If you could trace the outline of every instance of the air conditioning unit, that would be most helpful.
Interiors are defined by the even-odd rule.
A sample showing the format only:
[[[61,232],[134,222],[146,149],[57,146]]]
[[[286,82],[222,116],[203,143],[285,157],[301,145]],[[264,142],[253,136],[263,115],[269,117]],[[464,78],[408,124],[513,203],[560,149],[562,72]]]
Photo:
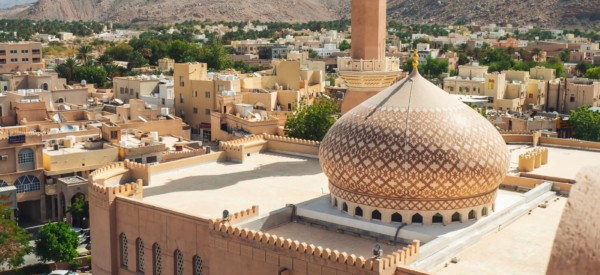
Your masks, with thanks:
[[[7,161],[8,159],[8,155],[1,155],[0,158],[1,161]]]

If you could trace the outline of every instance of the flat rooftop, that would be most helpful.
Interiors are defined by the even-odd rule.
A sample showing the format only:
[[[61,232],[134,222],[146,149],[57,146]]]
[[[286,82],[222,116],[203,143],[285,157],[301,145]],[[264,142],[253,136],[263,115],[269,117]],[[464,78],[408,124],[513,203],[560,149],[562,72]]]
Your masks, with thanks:
[[[73,143],[73,147],[67,148],[68,147],[64,147],[60,146],[58,150],[54,150],[53,148],[48,148],[43,150],[43,153],[48,155],[51,156],[56,156],[69,154],[87,152],[112,148],[109,143],[105,142],[103,142],[103,148],[99,149],[91,149],[85,148],[84,144],[86,143],[82,142],[78,142],[74,144]]]
[[[551,201],[546,208],[535,208],[530,215],[523,216],[510,225],[495,233],[489,235],[484,239],[458,253],[459,262],[455,264],[450,263],[448,266],[433,273],[441,275],[484,274],[508,274],[539,275],[546,274],[546,269],[551,253],[555,235],[567,198],[559,198],[557,202]]]
[[[266,153],[264,154],[254,154],[247,158],[244,163],[215,162],[179,168],[153,176],[151,186],[144,187],[144,195],[143,202],[167,208],[174,209],[180,212],[210,218],[217,218],[222,216],[222,211],[226,209],[232,212],[236,212],[258,204],[261,215],[284,207],[288,204],[297,204],[323,195],[329,192],[327,186],[328,178],[323,174],[318,160],[314,159],[277,154]]]
[[[549,155],[548,164],[541,166],[528,174],[556,177],[568,179],[575,179],[578,172],[583,168],[587,166],[597,165],[600,161],[600,152],[563,148],[540,146],[548,149]],[[532,146],[524,145],[508,145],[510,151],[511,149],[511,160],[509,172],[512,174],[518,173],[517,169],[518,165],[518,156],[534,148]]]

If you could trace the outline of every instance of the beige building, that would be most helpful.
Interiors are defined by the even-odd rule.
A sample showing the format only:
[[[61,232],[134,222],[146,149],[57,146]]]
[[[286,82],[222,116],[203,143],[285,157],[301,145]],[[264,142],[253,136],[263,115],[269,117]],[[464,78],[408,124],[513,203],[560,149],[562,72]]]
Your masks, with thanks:
[[[278,127],[282,125],[282,121],[271,118],[259,111],[272,112],[290,112],[301,102],[310,103],[315,96],[324,90],[324,73],[321,69],[308,67],[308,65],[318,66],[312,63],[302,65],[302,61],[273,60],[273,69],[256,74],[245,75],[234,71],[226,71],[218,74],[208,73],[205,63],[175,64],[175,114],[182,118],[202,140],[227,140],[233,137],[231,128],[240,130],[245,129],[245,133],[239,135],[269,133],[274,134],[278,133]],[[248,125],[236,127],[231,126],[239,124],[227,121],[228,117],[239,122],[240,118],[246,119],[248,112],[259,114],[261,123],[265,124],[264,119],[268,120],[269,130],[265,132],[256,132],[264,130],[263,124],[254,129],[249,129]],[[212,136],[214,130],[229,132]],[[213,122],[221,121],[213,126]],[[280,119],[286,115],[279,115]],[[233,118],[239,114],[239,118]]]
[[[548,100],[548,111],[556,111],[560,113],[567,114],[571,111],[583,106],[596,107],[600,106],[600,82],[589,79],[574,79],[563,79],[552,82],[549,87]]]
[[[0,43],[0,73],[11,73],[23,71],[36,71],[44,68],[42,56],[42,43],[36,42],[21,42],[17,43]]]
[[[17,206],[19,210],[19,219],[26,221],[44,221],[46,216],[46,204],[44,190],[45,181],[43,174],[44,171],[42,153],[43,145],[41,134],[28,133],[15,131],[0,130],[0,187],[14,186],[16,189],[16,194]]]
[[[131,99],[137,99],[159,93],[159,86],[161,79],[155,76],[139,75],[140,76],[118,77],[113,78],[113,90],[116,97],[122,100],[127,103]]]
[[[500,73],[496,72],[487,74],[488,66],[464,65],[459,67],[459,72],[458,76],[450,77],[444,79],[444,90],[449,93],[461,95],[484,96],[488,96],[488,102],[487,107],[499,110],[512,111],[519,112],[531,109],[536,109],[541,110],[545,109],[549,84],[555,81],[555,70],[539,67],[532,68],[530,72],[520,71],[504,71]]]

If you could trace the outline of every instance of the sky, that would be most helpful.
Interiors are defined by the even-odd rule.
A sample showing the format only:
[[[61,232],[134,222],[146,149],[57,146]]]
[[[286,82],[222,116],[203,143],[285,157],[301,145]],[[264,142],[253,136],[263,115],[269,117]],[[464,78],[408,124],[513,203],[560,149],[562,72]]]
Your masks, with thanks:
[[[14,5],[23,4],[36,2],[38,0],[0,0],[0,9],[7,8],[14,6]]]

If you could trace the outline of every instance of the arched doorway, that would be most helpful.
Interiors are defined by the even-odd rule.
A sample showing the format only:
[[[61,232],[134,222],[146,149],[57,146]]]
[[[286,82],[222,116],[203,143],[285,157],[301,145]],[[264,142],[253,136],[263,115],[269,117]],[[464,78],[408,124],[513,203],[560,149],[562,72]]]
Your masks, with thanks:
[[[419,214],[417,213],[412,216],[412,223],[423,223],[423,217]]]
[[[461,214],[457,212],[455,212],[452,216],[452,222],[460,222],[461,220]]]
[[[401,214],[397,213],[394,213],[391,218],[392,223],[393,222],[397,222],[401,223],[402,222],[402,218]]]

